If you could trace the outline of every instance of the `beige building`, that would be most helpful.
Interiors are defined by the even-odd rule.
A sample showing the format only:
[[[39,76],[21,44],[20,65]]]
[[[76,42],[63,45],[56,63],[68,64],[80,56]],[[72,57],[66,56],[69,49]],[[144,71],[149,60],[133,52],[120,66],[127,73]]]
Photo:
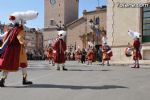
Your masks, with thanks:
[[[33,54],[34,51],[38,51],[43,49],[43,39],[42,32],[38,30],[34,29],[36,28],[33,28],[26,30],[25,38],[26,42],[26,51],[28,52],[32,52]]]
[[[97,18],[99,18],[99,23],[100,23],[98,27],[100,27],[98,28],[104,31],[106,30],[106,17],[107,15],[106,10],[106,6],[102,6],[104,7],[97,7],[96,10],[92,11],[88,11],[84,10],[83,13],[83,17],[80,18],[67,25],[67,43],[68,49],[70,49],[74,51],[77,47],[83,48],[87,48],[88,46],[88,42],[92,42],[95,45],[100,45],[101,43],[101,35],[100,35],[96,37],[96,33],[95,30],[92,29],[90,23],[91,18],[93,21]]]
[[[129,29],[141,33],[141,37],[140,39],[142,43],[142,49],[143,59],[145,60],[150,59],[150,5],[149,7],[150,0],[108,0],[107,3],[108,3],[107,12],[107,24],[108,42],[112,47],[113,52],[113,56],[112,60],[119,61],[125,61],[133,59],[131,58],[127,58],[124,53],[125,49],[127,46],[128,42],[132,43],[133,41],[134,40],[130,37],[129,37],[128,33],[127,33]]]
[[[78,19],[78,10],[79,0],[44,0],[44,9],[45,7],[44,12],[45,14],[44,19],[44,35],[43,33],[44,39],[44,47],[48,46],[49,43],[55,41],[55,40],[57,36],[57,29],[56,25],[63,27],[63,25],[66,25],[71,22],[77,19]]]

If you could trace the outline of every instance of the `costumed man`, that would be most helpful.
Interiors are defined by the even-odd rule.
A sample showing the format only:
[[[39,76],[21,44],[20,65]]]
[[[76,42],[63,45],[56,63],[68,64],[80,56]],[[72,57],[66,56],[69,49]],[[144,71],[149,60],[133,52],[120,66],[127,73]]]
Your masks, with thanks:
[[[91,64],[91,66],[94,59],[94,53],[92,48],[90,48],[87,54],[88,65]]]
[[[85,49],[83,48],[81,52],[81,61],[82,65],[84,62],[85,64],[86,58],[87,53]]]
[[[109,45],[108,46],[106,42],[102,47],[102,65],[104,66],[105,61],[107,61],[107,66],[110,66],[109,60],[111,59],[112,55],[112,51]]]
[[[135,62],[134,67],[131,68],[140,68],[139,64],[139,60],[143,59],[142,58],[142,56],[140,51],[141,47],[141,43],[140,42],[139,37],[137,37],[134,39],[133,46],[133,59]]]
[[[131,68],[140,68],[139,61],[140,60],[142,59],[141,50],[141,44],[139,39],[140,35],[140,33],[129,30],[128,33],[128,35],[134,39],[133,46],[132,44],[133,55],[133,59],[135,62],[133,67]]]
[[[78,49],[75,53],[75,57],[78,62],[79,63],[81,59],[81,51],[79,47]]]
[[[60,70],[60,64],[62,66],[62,70],[67,70],[65,67],[65,63],[66,59],[65,55],[66,47],[66,42],[64,40],[66,33],[65,31],[61,30],[62,31],[58,31],[58,38],[54,45],[53,49],[56,51],[54,59],[54,61],[57,65],[57,70]]]
[[[49,65],[50,64],[52,63],[53,67],[54,65],[53,57],[54,57],[53,53],[53,49],[50,43],[49,46],[47,50],[47,57],[49,61]]]
[[[19,13],[21,12],[14,13],[10,16],[9,20],[13,22],[13,28],[9,30],[4,39],[4,44],[6,40],[8,40],[7,44],[8,44],[6,48],[2,54],[2,57],[0,59],[0,68],[2,71],[2,73],[0,81],[0,87],[4,87],[5,79],[7,78],[8,72],[12,72],[20,70],[19,69],[20,66],[22,70],[23,79],[22,82],[23,85],[28,85],[33,83],[31,81],[27,81],[27,56],[25,52],[25,34],[23,24],[26,20],[30,20],[36,17],[37,17],[38,13],[35,11],[28,11]]]
[[[109,61],[113,55],[111,48],[107,43],[107,35],[105,31],[103,34],[102,41],[103,45],[102,43],[102,65],[104,66],[105,61],[107,61],[107,66],[111,66],[110,65]]]

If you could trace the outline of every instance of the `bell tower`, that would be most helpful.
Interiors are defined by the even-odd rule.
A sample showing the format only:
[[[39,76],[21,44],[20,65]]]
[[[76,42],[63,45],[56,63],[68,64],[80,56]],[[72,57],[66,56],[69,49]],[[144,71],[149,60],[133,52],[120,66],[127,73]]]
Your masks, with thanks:
[[[60,23],[65,25],[77,19],[78,19],[78,12],[79,4],[79,0],[44,0],[44,25],[45,28],[50,28],[56,26],[56,24],[60,24]]]

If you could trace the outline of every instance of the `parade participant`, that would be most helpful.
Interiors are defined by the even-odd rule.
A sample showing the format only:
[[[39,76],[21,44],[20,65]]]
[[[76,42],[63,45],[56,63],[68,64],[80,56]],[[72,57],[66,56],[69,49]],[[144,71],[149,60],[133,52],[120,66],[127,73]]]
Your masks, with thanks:
[[[108,40],[106,32],[104,32],[106,31],[102,32],[102,43],[103,45],[108,42],[106,41]]]
[[[141,44],[139,39],[140,35],[140,33],[132,31],[133,30],[128,30],[128,35],[134,39],[133,46],[133,60],[135,61],[134,65],[135,66],[131,68],[140,68],[139,64],[139,60],[143,59],[142,58],[141,51],[140,53],[141,48]]]
[[[81,63],[85,63],[86,59],[86,55],[87,53],[84,48],[83,48],[81,52]]]
[[[90,48],[87,54],[88,65],[91,64],[91,66],[94,59],[94,53],[92,48]]]
[[[108,46],[106,42],[102,47],[102,64],[103,66],[106,60],[107,62],[107,66],[110,66],[109,61],[111,59],[112,55],[112,51],[109,45]]]
[[[58,31],[58,37],[59,37],[57,41],[55,42],[54,47],[53,47],[56,52],[54,59],[54,61],[57,65],[57,70],[60,70],[60,64],[62,66],[62,70],[67,70],[65,67],[65,63],[66,59],[65,55],[66,47],[66,43],[63,39],[65,38],[66,32],[64,31]]]
[[[34,11],[27,11],[29,12],[14,13],[10,16],[9,20],[13,22],[13,26],[12,29],[10,29],[4,39],[4,43],[7,39],[8,41],[9,39],[7,47],[3,53],[1,58],[0,59],[0,68],[2,71],[2,75],[0,81],[0,87],[4,87],[5,79],[7,78],[8,72],[12,72],[20,70],[19,69],[20,66],[22,70],[23,79],[22,82],[23,85],[33,84],[32,83],[31,81],[27,81],[27,56],[25,52],[25,34],[23,25],[25,21],[30,20],[36,17],[37,17],[38,13]]]
[[[51,45],[52,44],[50,44],[47,50],[47,57],[49,61],[49,65],[50,64],[52,63],[53,67],[54,65],[53,57],[54,59],[53,49]]]
[[[134,65],[135,66],[131,68],[140,68],[139,61],[140,59],[141,61],[142,57],[140,50],[141,48],[141,44],[139,40],[139,37],[137,37],[134,39],[133,46],[133,60],[135,61]]]
[[[75,57],[78,62],[78,64],[81,60],[81,51],[79,47],[75,54]]]

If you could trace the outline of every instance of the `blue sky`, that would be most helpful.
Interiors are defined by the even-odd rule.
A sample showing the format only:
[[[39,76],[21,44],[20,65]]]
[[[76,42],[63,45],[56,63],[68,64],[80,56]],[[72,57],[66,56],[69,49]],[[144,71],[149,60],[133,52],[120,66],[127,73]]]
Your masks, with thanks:
[[[8,18],[10,14],[16,11],[20,11],[35,10],[39,12],[39,14],[38,18],[31,21],[28,21],[26,26],[31,27],[39,28],[43,28],[44,26],[44,0],[0,0],[0,19],[1,23],[9,23],[9,22]],[[86,10],[88,11],[95,10],[95,8],[98,4],[97,2],[98,0],[78,0],[80,1],[79,6],[79,17],[83,16],[82,15],[83,10],[87,9]],[[99,0],[100,1],[100,5],[106,5],[106,1],[108,0]]]

